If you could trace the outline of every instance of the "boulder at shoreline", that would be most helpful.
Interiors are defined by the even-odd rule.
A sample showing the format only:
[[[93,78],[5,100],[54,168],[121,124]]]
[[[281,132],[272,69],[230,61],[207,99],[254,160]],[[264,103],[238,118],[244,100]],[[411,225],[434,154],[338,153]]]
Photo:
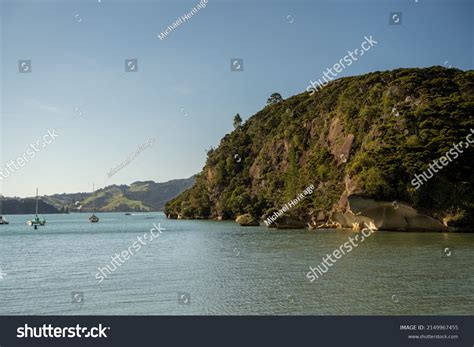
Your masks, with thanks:
[[[258,226],[260,225],[258,220],[250,215],[251,214],[246,214],[237,216],[235,221],[241,226]]]

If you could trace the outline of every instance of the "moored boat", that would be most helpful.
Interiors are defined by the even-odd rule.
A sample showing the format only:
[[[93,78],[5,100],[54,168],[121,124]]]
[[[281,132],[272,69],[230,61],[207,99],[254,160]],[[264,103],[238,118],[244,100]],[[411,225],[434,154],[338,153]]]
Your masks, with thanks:
[[[0,225],[5,225],[10,223],[4,218],[2,214],[3,210],[3,195],[1,196],[0,205]]]
[[[36,210],[34,219],[32,220],[27,221],[27,223],[29,226],[33,226],[35,230],[39,227],[37,226],[44,226],[46,223],[46,221],[44,217],[41,221],[38,215],[38,187],[36,190]]]
[[[99,222],[99,218],[95,215],[95,199],[94,196],[92,201],[93,203],[93,213],[91,217],[89,217],[89,221],[92,223],[97,223]],[[93,184],[93,195],[95,192],[95,188]]]

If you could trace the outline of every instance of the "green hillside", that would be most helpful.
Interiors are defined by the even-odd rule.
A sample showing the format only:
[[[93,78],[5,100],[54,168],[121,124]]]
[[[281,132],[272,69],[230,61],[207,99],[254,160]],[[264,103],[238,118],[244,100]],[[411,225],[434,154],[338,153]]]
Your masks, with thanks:
[[[163,209],[166,202],[194,184],[194,176],[187,179],[177,179],[166,182],[158,183],[152,181],[136,182],[129,185],[113,185],[97,190],[94,194],[90,193],[59,194],[41,197],[41,199],[49,204],[54,206],[58,209],[66,209],[72,212],[79,212],[92,211],[94,201],[96,211],[106,212],[153,211],[159,211]]]
[[[450,150],[455,142],[463,141],[474,127],[474,72],[439,67],[420,69],[400,69],[338,79],[311,96],[306,92],[279,102],[271,103],[223,138],[217,148],[209,151],[204,170],[197,176],[195,185],[166,204],[165,211],[171,218],[208,218],[231,219],[246,212],[259,219],[268,209],[277,209],[295,197],[311,184],[316,187],[315,192],[301,201],[291,214],[301,218],[323,211],[324,215],[347,209],[348,197],[361,196],[379,201],[395,201],[402,202],[438,219],[459,226],[472,226],[474,209],[472,161],[473,155],[472,146],[417,190],[411,183],[415,174],[420,174],[430,163]]]

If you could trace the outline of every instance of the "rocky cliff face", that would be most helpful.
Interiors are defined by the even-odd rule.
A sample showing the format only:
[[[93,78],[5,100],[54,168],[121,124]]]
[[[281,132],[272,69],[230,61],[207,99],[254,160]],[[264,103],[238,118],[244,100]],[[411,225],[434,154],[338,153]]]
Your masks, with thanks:
[[[167,203],[164,211],[172,218],[208,218],[231,219],[246,213],[259,219],[270,210],[278,210],[312,184],[316,187],[315,191],[284,213],[287,217],[303,221],[312,228],[322,224],[357,228],[364,216],[379,229],[394,230],[460,230],[473,228],[474,195],[472,166],[473,148],[468,146],[462,153],[417,189],[410,181],[429,168],[430,163],[444,155],[456,143],[462,142],[474,127],[474,72],[434,67],[424,69],[401,69],[336,80],[312,96],[307,93],[300,94],[264,108],[230,134],[225,135],[218,147],[210,151],[203,172],[199,174],[193,187]]]

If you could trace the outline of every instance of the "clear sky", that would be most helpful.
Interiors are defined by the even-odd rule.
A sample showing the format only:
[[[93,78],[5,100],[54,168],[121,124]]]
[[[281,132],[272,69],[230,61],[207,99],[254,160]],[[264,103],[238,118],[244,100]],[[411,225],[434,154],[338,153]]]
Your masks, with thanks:
[[[244,120],[261,109],[272,92],[280,92],[284,98],[303,92],[311,79],[316,79],[350,50],[359,47],[365,35],[372,35],[378,44],[338,76],[345,76],[404,67],[451,66],[465,70],[473,69],[473,24],[474,0],[425,0],[247,1],[209,0],[206,6],[160,41],[157,35],[200,1],[117,1],[111,0],[47,1],[1,0],[1,133],[0,170],[5,170],[6,163],[24,155],[28,148],[53,128],[59,136],[52,143],[43,148],[21,168],[0,182],[2,193],[7,196],[33,196],[37,185],[41,194],[89,191],[94,181],[96,187],[145,180],[163,181],[191,176],[203,168],[207,148],[217,145],[222,137],[232,130],[232,117],[239,112]],[[145,149],[130,163],[109,179],[106,174],[153,137],[156,144]],[[126,58],[138,58],[138,72],[125,72]],[[243,71],[231,71],[230,58],[243,58]],[[19,60],[31,60],[31,73],[19,73]],[[400,25],[389,25],[390,12],[402,12]]]

